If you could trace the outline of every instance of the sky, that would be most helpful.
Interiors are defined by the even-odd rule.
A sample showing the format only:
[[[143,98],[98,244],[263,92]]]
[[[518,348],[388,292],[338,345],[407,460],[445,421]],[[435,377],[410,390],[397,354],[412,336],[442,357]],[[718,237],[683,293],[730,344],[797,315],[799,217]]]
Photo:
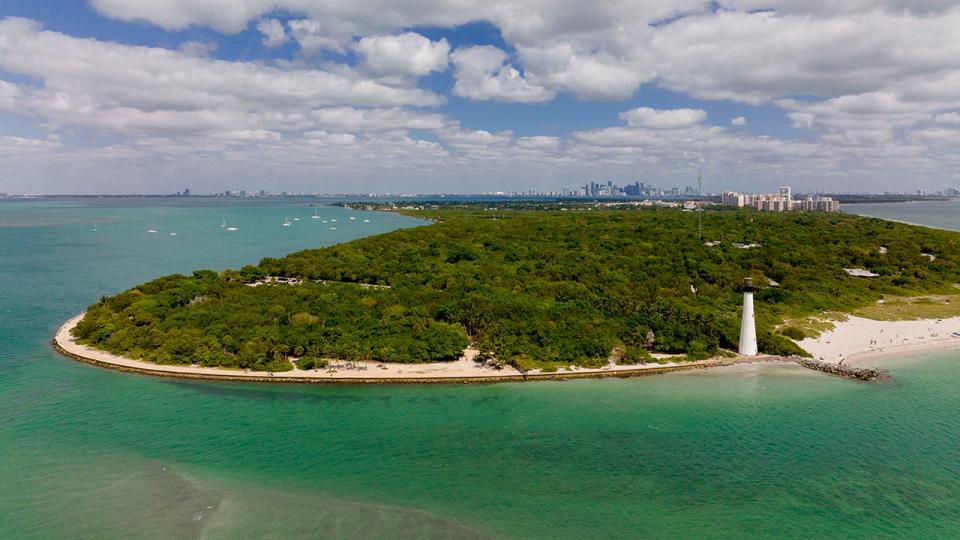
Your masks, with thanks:
[[[796,192],[883,192],[960,187],[960,4],[954,0],[631,0],[150,0],[0,0],[0,193],[167,193],[189,188],[195,193],[232,189],[345,193],[470,193],[575,187],[591,181],[642,182],[663,187],[695,185],[698,168],[703,170],[704,191],[765,191],[790,184]]]

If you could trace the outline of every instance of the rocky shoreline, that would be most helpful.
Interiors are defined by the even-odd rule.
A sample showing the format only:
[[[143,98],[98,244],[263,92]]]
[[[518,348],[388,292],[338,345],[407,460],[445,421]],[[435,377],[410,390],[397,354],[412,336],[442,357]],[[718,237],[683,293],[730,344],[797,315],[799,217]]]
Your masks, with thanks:
[[[840,363],[833,363],[815,359],[795,356],[789,358],[798,364],[803,367],[847,378],[855,379],[863,381],[871,381],[890,376],[887,371],[878,369],[843,365]]]

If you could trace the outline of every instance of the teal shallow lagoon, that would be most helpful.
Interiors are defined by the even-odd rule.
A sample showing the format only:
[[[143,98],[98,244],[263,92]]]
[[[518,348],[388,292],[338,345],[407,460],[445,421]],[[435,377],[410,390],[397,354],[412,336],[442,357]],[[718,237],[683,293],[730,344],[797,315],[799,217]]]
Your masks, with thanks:
[[[948,353],[917,360],[887,360],[895,378],[886,384],[858,384],[787,366],[760,365],[638,379],[471,386],[341,388],[170,381],[111,372],[60,358],[46,344],[57,325],[99,297],[169,272],[226,267],[420,222],[399,216],[372,214],[370,224],[344,219],[350,211],[323,207],[320,214],[339,217],[337,232],[311,220],[305,206],[101,201],[54,202],[0,203],[0,279],[5,284],[0,324],[0,538],[458,537],[577,538],[590,537],[956,537],[960,520],[960,354]],[[218,228],[223,217],[240,228],[232,238]],[[289,228],[280,226],[286,216],[302,218]],[[171,223],[178,236],[165,235]]]

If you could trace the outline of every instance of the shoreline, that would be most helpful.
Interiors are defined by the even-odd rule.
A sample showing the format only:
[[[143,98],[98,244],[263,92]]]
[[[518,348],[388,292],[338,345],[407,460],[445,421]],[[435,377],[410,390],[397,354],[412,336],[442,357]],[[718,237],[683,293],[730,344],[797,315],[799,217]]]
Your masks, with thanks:
[[[76,343],[69,331],[84,317],[82,313],[65,322],[60,326],[51,342],[54,349],[62,355],[81,362],[117,371],[170,378],[240,382],[265,382],[274,383],[379,385],[384,384],[485,384],[505,382],[549,381],[591,378],[621,378],[646,376],[698,369],[704,369],[760,362],[790,362],[785,358],[767,356],[724,358],[716,358],[686,363],[648,364],[606,366],[602,368],[577,368],[552,372],[535,372],[523,373],[510,365],[500,370],[474,363],[471,357],[465,356],[456,361],[419,364],[385,364],[378,362],[358,362],[367,369],[346,371],[338,370],[294,370],[282,372],[269,372],[190,365],[165,365],[127,358]]]
[[[78,361],[116,371],[171,378],[240,382],[373,385],[394,384],[487,384],[505,382],[554,381],[591,378],[627,378],[765,362],[792,363],[791,358],[763,355],[752,357],[714,358],[694,362],[605,366],[601,368],[562,368],[554,372],[522,372],[511,366],[498,369],[473,363],[473,354],[468,354],[455,361],[414,364],[388,364],[370,361],[357,362],[363,369],[343,369],[338,366],[312,370],[295,369],[283,372],[271,372],[192,365],[165,365],[128,358],[77,343],[69,332],[84,317],[82,313],[64,322],[58,329],[51,343],[58,353]],[[960,349],[960,337],[952,334],[960,331],[960,317],[895,321],[881,321],[849,315],[846,320],[836,322],[833,330],[796,342],[817,360],[838,366],[854,366],[883,358],[918,355]]]
[[[796,343],[810,353],[817,359],[833,363],[856,364],[891,357],[919,355],[960,349],[960,337],[953,332],[960,332],[960,316],[940,319],[920,319],[889,321],[870,319],[849,315],[846,320],[834,322],[834,328],[824,332],[814,338],[807,338]]]

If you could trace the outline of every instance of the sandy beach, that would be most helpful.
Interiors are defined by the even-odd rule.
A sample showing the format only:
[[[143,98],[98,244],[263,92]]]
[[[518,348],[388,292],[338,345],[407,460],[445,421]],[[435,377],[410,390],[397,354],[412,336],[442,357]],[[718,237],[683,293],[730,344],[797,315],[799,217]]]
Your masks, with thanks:
[[[928,319],[897,321],[882,321],[850,316],[847,320],[835,323],[835,327],[815,338],[807,338],[797,343],[815,358],[836,363],[854,363],[881,357],[900,356],[945,350],[960,349],[960,336],[953,333],[960,333],[960,317],[937,319]]]
[[[476,351],[470,350],[456,361],[418,364],[392,364],[367,361],[358,362],[351,368],[344,362],[332,361],[329,367],[312,370],[295,369],[284,372],[271,372],[185,365],[162,365],[124,357],[76,343],[69,331],[83,318],[81,314],[63,323],[52,342],[60,352],[75,359],[107,368],[152,375],[186,378],[268,382],[320,383],[325,382],[356,383],[425,383],[496,382],[604,377],[623,377],[649,375],[692,369],[718,367],[754,362],[775,361],[779,358],[762,356],[758,357],[717,358],[696,362],[666,362],[661,364],[609,365],[600,368],[571,367],[548,373],[532,371],[525,374],[510,365],[499,369],[474,362]],[[852,364],[881,357],[900,356],[960,348],[960,321],[960,317],[901,321],[881,321],[851,316],[847,320],[835,323],[835,327],[817,337],[801,340],[798,344],[818,359],[833,363]]]
[[[186,378],[266,382],[318,383],[329,382],[356,383],[422,383],[499,382],[533,380],[551,380],[598,377],[622,377],[658,374],[682,370],[724,366],[747,362],[770,361],[770,358],[719,358],[695,362],[603,366],[598,369],[578,368],[564,369],[548,373],[534,371],[524,374],[509,365],[501,369],[478,364],[472,360],[477,351],[471,351],[456,361],[415,364],[391,364],[375,362],[358,362],[359,368],[336,367],[336,360],[328,367],[315,370],[294,370],[283,372],[270,372],[185,365],[163,365],[128,358],[76,343],[70,332],[82,318],[81,314],[66,321],[58,330],[52,343],[58,351],[75,359],[103,367],[124,371],[153,375]]]

